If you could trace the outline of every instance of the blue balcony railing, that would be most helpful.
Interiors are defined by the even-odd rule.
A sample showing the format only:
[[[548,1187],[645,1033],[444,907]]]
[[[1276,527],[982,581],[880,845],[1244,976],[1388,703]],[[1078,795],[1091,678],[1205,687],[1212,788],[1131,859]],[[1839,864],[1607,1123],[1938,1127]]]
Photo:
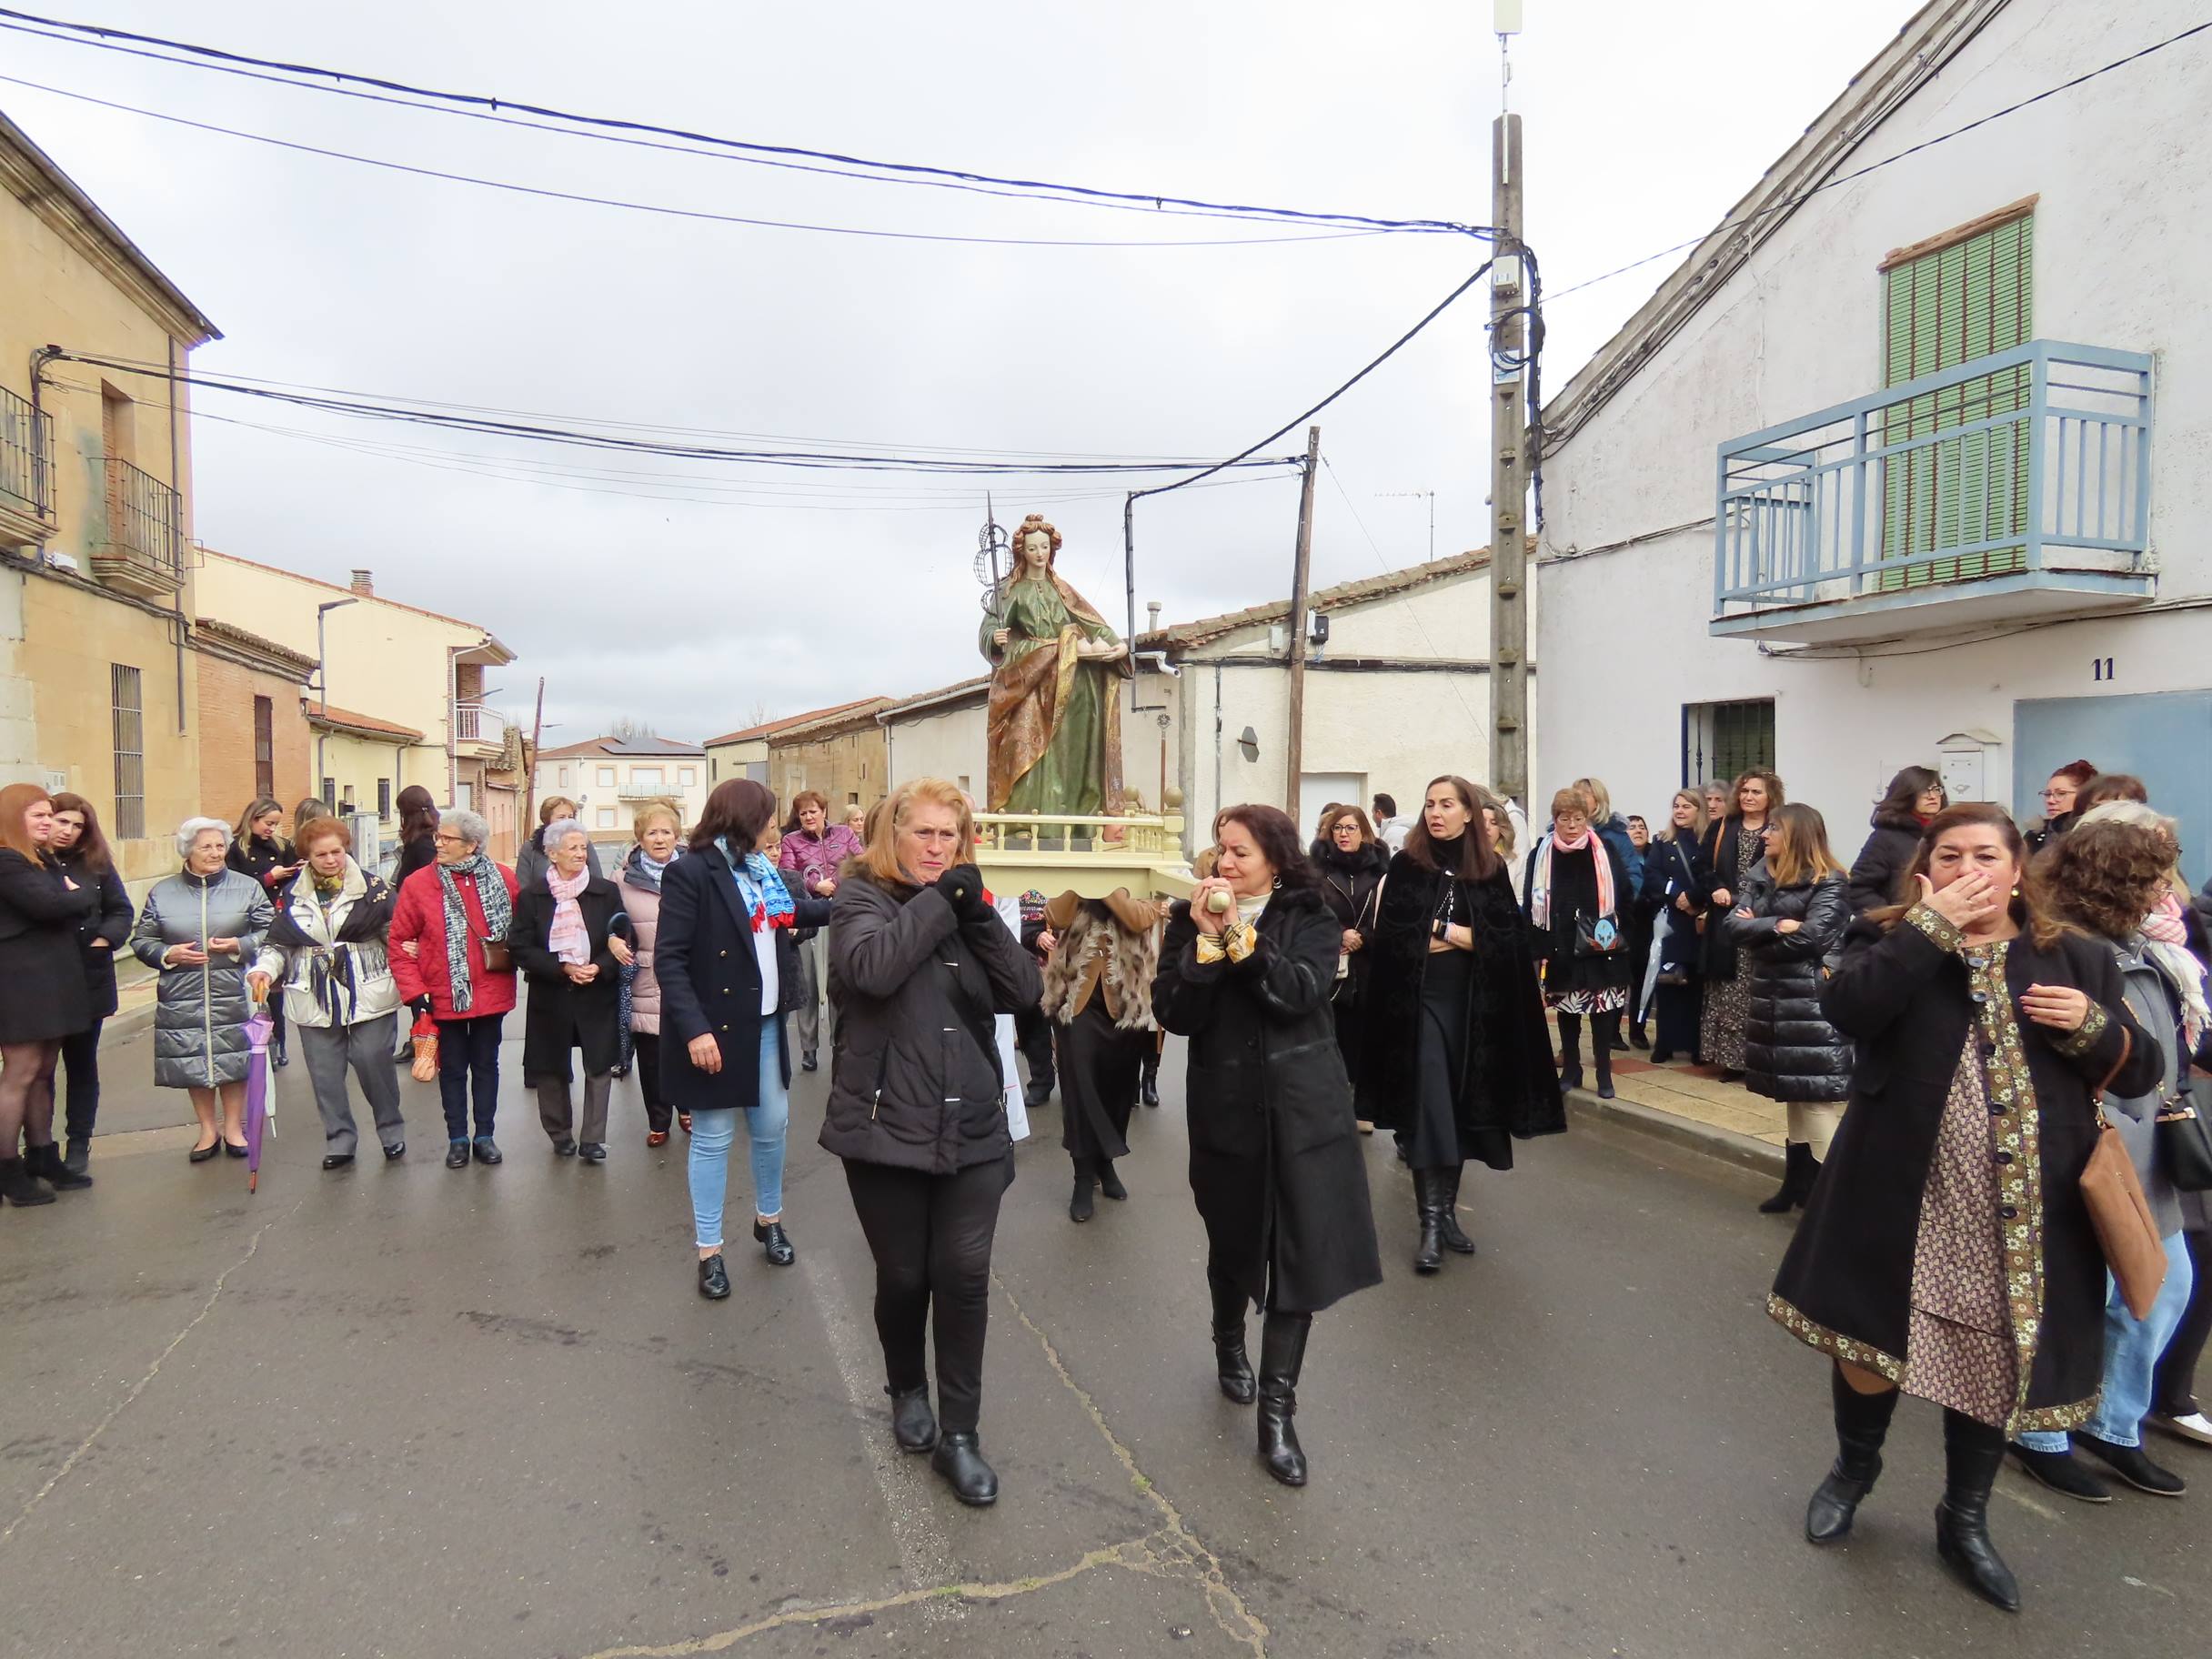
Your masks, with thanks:
[[[1854,611],[1898,612],[1980,596],[1979,620],[1992,594],[2060,588],[2126,603],[2149,595],[2147,551],[2153,406],[2152,359],[2145,354],[2037,340],[1727,442],[1718,447],[1714,633],[1759,633],[1778,618],[1825,618],[1831,638]]]

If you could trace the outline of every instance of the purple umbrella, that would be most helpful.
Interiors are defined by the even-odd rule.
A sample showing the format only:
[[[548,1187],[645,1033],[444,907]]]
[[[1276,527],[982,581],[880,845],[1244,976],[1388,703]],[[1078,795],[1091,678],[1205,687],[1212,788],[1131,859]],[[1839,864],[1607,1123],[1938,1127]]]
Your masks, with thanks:
[[[250,1046],[244,1125],[246,1138],[249,1194],[256,1190],[266,1122],[268,1133],[274,1133],[274,1101],[268,1046],[274,1025],[273,1014],[262,1008],[246,1021],[245,1029]]]

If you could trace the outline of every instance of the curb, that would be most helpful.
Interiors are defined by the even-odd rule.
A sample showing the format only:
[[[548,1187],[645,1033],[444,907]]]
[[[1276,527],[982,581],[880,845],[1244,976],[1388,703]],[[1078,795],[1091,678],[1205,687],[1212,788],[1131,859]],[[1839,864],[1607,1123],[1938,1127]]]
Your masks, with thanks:
[[[152,1028],[156,1013],[156,1004],[152,999],[147,999],[108,1018],[102,1026],[102,1041],[126,1041]]]
[[[1624,1099],[1603,1100],[1585,1088],[1567,1091],[1565,1103],[1571,1119],[1615,1125],[1662,1141],[1779,1179],[1786,1162],[1784,1151],[1751,1136],[1698,1122]]]

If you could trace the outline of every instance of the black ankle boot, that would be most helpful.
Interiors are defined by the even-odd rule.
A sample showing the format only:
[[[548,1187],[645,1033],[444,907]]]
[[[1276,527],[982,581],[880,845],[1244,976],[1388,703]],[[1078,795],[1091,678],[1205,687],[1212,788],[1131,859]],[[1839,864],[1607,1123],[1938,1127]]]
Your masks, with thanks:
[[[1597,1096],[1608,1100],[1615,1098],[1612,1071],[1614,1051],[1623,1046],[1620,1042],[1617,1023],[1608,1022],[1593,1025],[1593,1052]]]
[[[1209,1280],[1212,1310],[1212,1326],[1220,1390],[1226,1398],[1240,1405],[1252,1405],[1256,1396],[1256,1382],[1246,1347],[1246,1328],[1250,1300],[1242,1290],[1210,1273]]]
[[[938,1423],[930,1406],[927,1380],[912,1390],[900,1391],[887,1386],[885,1392],[890,1400],[892,1424],[896,1442],[904,1452],[918,1453],[930,1451],[939,1440]]]
[[[1094,1178],[1091,1163],[1084,1160],[1076,1160],[1074,1169],[1073,1183],[1069,1212],[1071,1221],[1081,1223],[1090,1221],[1094,1213],[1093,1198]]]
[[[1581,1038],[1581,1023],[1578,1018],[1561,1016],[1559,1021],[1561,1046],[1560,1082],[1563,1092],[1581,1088],[1584,1081],[1580,1052]]]
[[[1126,1201],[1129,1191],[1113,1169],[1113,1160],[1101,1158],[1095,1161],[1098,1190],[1102,1196],[1112,1201]]]
[[[1312,1320],[1310,1314],[1270,1311],[1264,1314],[1258,1394],[1258,1453],[1270,1475],[1287,1485],[1302,1486],[1307,1479],[1307,1464],[1292,1423],[1296,1407],[1295,1390]]]
[[[1877,1394],[1864,1394],[1849,1384],[1839,1368],[1831,1367],[1833,1408],[1839,1453],[1829,1473],[1813,1495],[1806,1513],[1805,1533],[1809,1542],[1821,1545],[1837,1541],[1850,1533],[1858,1505],[1872,1489],[1883,1468],[1880,1453],[1900,1394],[1894,1387]]]
[[[1461,1163],[1438,1171],[1440,1237],[1443,1247],[1456,1253],[1470,1255],[1476,1253],[1476,1244],[1462,1229],[1456,1216],[1456,1207],[1464,1165]]]
[[[1809,1144],[1791,1141],[1785,1150],[1785,1168],[1782,1185],[1776,1193],[1758,1205],[1760,1213],[1782,1214],[1802,1206],[1812,1184],[1812,1176],[1817,1172],[1818,1165],[1812,1158]]]
[[[1156,1051],[1143,1061],[1141,1075],[1140,1101],[1146,1108],[1158,1108],[1161,1102],[1158,1088],[1160,1057]]]
[[[0,1158],[0,1201],[25,1207],[54,1203],[55,1200],[55,1191],[31,1171],[21,1158]]]
[[[931,1468],[947,1481],[958,1500],[965,1504],[980,1507],[994,1504],[999,1491],[996,1474],[980,1454],[979,1436],[975,1431],[942,1433],[939,1437],[931,1459]]]
[[[1937,1547],[1940,1557],[1956,1576],[1984,1599],[2006,1612],[2019,1612],[2021,1602],[2016,1578],[1994,1547],[1987,1527],[1987,1502],[2006,1447],[2003,1431],[1946,1409],[1945,1415],[1946,1492],[1936,1513]]]
[[[25,1145],[25,1164],[30,1172],[43,1179],[57,1191],[89,1189],[95,1181],[87,1174],[74,1171],[67,1166],[57,1145],[50,1142],[43,1145]]]
[[[1430,1169],[1416,1169],[1413,1171],[1420,1232],[1412,1265],[1417,1273],[1426,1275],[1439,1272],[1442,1262],[1443,1239],[1443,1201],[1441,1191],[1443,1171]]]

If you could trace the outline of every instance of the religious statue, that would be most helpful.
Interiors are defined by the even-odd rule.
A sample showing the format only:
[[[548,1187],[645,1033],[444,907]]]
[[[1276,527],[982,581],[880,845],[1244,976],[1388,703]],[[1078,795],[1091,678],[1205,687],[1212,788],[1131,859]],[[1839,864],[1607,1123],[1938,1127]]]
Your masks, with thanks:
[[[1101,616],[1053,568],[1063,538],[1041,515],[1031,514],[1013,538],[1014,568],[994,588],[978,642],[993,669],[988,704],[988,810],[1073,815],[1119,812],[1122,795],[1120,679],[1134,675],[1129,649]]]

